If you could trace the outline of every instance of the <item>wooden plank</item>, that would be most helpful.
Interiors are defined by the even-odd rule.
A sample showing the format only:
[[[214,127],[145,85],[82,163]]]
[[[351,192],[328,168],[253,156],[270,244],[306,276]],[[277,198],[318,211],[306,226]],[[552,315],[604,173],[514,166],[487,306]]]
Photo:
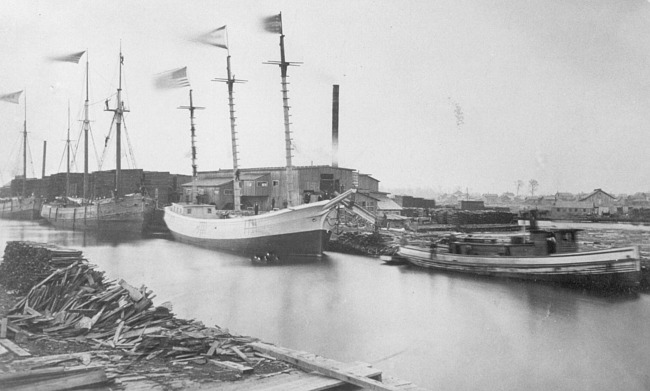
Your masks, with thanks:
[[[52,377],[47,378],[35,379],[37,381],[31,381],[29,371],[25,373],[25,379],[15,379],[2,385],[3,391],[50,391],[65,390],[73,388],[102,384],[106,382],[107,378],[104,369],[100,367],[95,367],[87,369],[82,369],[52,373]]]
[[[4,346],[0,345],[0,356],[5,354],[9,352]]]
[[[255,350],[270,355],[308,371],[316,371],[324,375],[353,384],[368,389],[376,391],[400,391],[400,388],[383,383],[360,375],[352,371],[340,368],[341,366],[332,365],[332,360],[320,360],[316,357],[310,357],[299,352],[258,342],[249,344]]]
[[[315,372],[308,373],[292,370],[291,372],[278,374],[263,378],[252,378],[232,383],[225,383],[219,386],[219,391],[321,391],[335,388],[337,389],[347,384],[346,382],[319,374]],[[346,368],[359,372],[376,373],[376,369],[367,367],[367,364],[343,364]]]
[[[13,352],[15,354],[21,357],[31,356],[31,354],[19,346],[15,344],[11,341],[7,339],[0,339],[0,345],[2,345]]]
[[[242,352],[236,347],[234,346],[230,348],[230,349],[238,355],[241,359],[250,364],[251,362],[249,358]]]
[[[89,365],[91,361],[91,352],[82,352],[80,353],[61,354],[44,356],[32,357],[13,361],[11,365],[26,366],[42,366],[42,365],[55,363],[73,360],[77,360],[81,361],[85,365]]]
[[[5,339],[7,336],[7,329],[8,319],[5,317],[0,320],[0,339]]]
[[[251,373],[253,372],[253,368],[229,361],[220,361],[212,359],[208,360],[213,364],[220,367],[225,369],[234,370],[240,373],[241,374],[246,374]]]

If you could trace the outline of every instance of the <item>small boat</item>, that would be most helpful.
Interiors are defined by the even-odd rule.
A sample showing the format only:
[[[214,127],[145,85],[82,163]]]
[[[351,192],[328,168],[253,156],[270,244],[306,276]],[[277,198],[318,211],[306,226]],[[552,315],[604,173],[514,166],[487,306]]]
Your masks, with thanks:
[[[401,245],[398,254],[417,266],[441,270],[491,276],[555,282],[584,284],[600,287],[638,287],[641,280],[641,263],[639,250],[637,246],[591,251],[579,251],[576,237],[579,229],[539,229],[531,222],[531,229],[525,232],[497,234],[450,234],[427,247],[408,245]]]

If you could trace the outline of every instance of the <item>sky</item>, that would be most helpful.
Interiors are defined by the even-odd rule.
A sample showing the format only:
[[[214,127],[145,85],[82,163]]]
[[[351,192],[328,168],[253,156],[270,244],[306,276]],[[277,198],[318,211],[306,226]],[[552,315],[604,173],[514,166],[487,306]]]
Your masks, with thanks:
[[[153,84],[157,74],[186,65],[195,105],[206,107],[196,113],[198,171],[232,167],[227,85],[211,80],[226,77],[226,58],[229,52],[235,77],[248,81],[234,86],[240,166],[247,168],[285,165],[284,128],[279,66],[263,63],[280,60],[279,35],[263,31],[261,19],[282,12],[287,60],[301,63],[289,69],[289,101],[294,144],[293,165],[329,165],[332,161],[332,85],[340,85],[339,165],[380,179],[380,189],[430,189],[441,192],[499,193],[516,191],[516,182],[539,182],[536,194],[590,192],[597,187],[614,194],[650,191],[650,134],[650,3],[646,0],[589,0],[502,1],[458,0],[200,1],[166,0],[114,1],[62,0],[55,1],[3,0],[0,4],[0,95],[25,90],[18,104],[0,101],[0,179],[3,184],[22,172],[20,144],[25,117],[29,142],[28,177],[41,177],[43,141],[47,141],[46,175],[66,171],[64,154],[70,104],[70,128],[73,150],[79,139],[83,114],[85,62],[89,60],[91,136],[90,171],[96,170],[103,154],[102,169],[114,169],[114,139],[104,153],[104,142],[109,133],[113,113],[104,111],[104,99],[114,98],[118,83],[120,46],[123,56],[123,95],[128,110],[122,167],[191,174],[189,112],[177,107],[189,105],[189,87],[162,91]],[[197,43],[195,38],[226,24],[229,50]],[[79,64],[50,62],[49,57],[88,50]],[[72,171],[83,172],[82,147]]]

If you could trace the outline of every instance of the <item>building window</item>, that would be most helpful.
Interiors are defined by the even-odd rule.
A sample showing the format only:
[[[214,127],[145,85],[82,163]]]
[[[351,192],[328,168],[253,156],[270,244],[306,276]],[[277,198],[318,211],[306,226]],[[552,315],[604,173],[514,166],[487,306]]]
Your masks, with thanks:
[[[233,190],[231,189],[224,189],[224,195],[233,195]]]
[[[257,184],[258,187],[268,187],[268,182],[266,181],[258,181]]]
[[[192,211],[189,207],[187,210],[186,208],[186,214],[191,214],[191,210]]]
[[[210,214],[212,213],[212,209],[211,208],[207,208],[207,213]]]
[[[279,185],[279,180],[274,180],[273,179],[272,184],[274,187]]]
[[[251,181],[245,181],[246,188],[247,187],[251,187],[253,186],[253,182]]]
[[[218,196],[219,194],[219,189],[215,189],[214,192],[214,194]]]
[[[362,207],[366,207],[367,205],[366,201],[361,201],[361,205]]]

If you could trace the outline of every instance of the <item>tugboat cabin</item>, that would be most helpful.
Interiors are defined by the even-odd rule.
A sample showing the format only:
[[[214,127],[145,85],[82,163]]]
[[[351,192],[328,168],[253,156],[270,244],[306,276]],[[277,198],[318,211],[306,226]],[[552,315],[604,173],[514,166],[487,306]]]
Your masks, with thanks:
[[[535,229],[526,233],[502,235],[496,234],[468,234],[458,235],[453,234],[439,242],[439,244],[447,244],[449,253],[480,256],[512,256],[516,257],[527,256],[547,256],[553,254],[578,252],[577,235],[578,229],[564,229],[542,230]]]

